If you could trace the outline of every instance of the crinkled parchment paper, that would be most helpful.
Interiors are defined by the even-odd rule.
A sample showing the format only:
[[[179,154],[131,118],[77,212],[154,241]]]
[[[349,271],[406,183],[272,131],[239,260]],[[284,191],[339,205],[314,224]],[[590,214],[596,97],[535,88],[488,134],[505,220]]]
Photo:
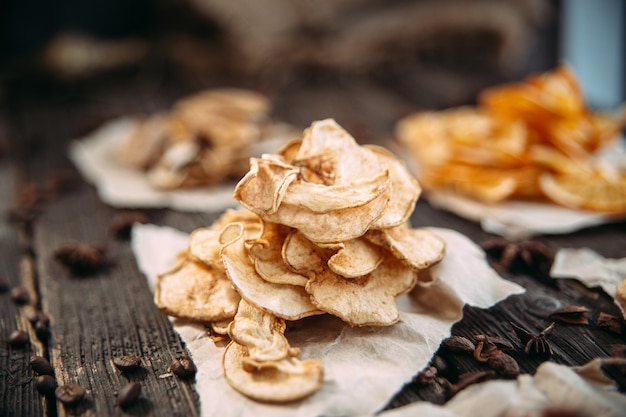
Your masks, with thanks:
[[[394,395],[421,370],[427,365],[443,339],[449,336],[452,325],[462,317],[462,307],[466,304],[483,308],[489,307],[511,295],[523,293],[523,288],[500,277],[487,263],[483,251],[466,237],[452,230],[432,228],[447,244],[447,252],[443,261],[432,269],[433,283],[420,287],[398,300],[402,319],[391,327],[351,327],[334,317],[326,315],[308,318],[302,321],[303,325],[293,329],[286,334],[292,346],[301,348],[301,358],[320,358],[324,367],[324,381],[321,390],[305,400],[286,404],[266,404],[253,401],[232,390],[223,378],[221,360],[223,348],[215,345],[201,325],[174,320],[174,326],[186,344],[198,368],[196,384],[200,396],[202,416],[320,416],[348,416],[369,415],[383,408]],[[178,252],[187,246],[189,235],[170,228],[136,224],[133,229],[132,246],[139,268],[153,285],[157,273],[166,270]]]
[[[128,136],[128,132],[134,128],[136,122],[132,117],[115,119],[106,123],[86,137],[73,141],[69,148],[69,156],[85,179],[95,185],[101,200],[114,207],[129,208],[170,208],[181,211],[194,212],[217,212],[229,207],[235,207],[239,204],[231,197],[237,182],[231,182],[203,188],[166,191],[154,188],[148,181],[145,173],[119,163],[114,156],[114,152]],[[266,149],[273,149],[284,143],[284,139],[264,141],[251,149],[251,154],[259,155]]]
[[[550,276],[554,278],[568,278],[577,279],[589,288],[596,287],[601,287],[606,293],[612,297],[626,319],[626,302],[617,296],[616,286],[626,278],[626,258],[614,259],[608,259],[588,248],[573,249],[571,248],[565,248],[559,250],[556,254],[550,272]]]
[[[614,362],[625,363],[623,359],[596,359],[581,367],[569,367],[551,362],[545,362],[538,367],[535,375],[522,374],[515,380],[496,380],[470,386],[455,396],[443,406],[422,402],[412,404],[382,413],[380,417],[426,416],[431,417],[539,417],[544,415],[543,411],[553,409],[555,413],[550,415],[569,415],[618,417],[626,415],[626,396],[617,391],[614,382],[603,374],[600,367],[603,363]],[[556,410],[560,410],[561,414],[557,414]]]

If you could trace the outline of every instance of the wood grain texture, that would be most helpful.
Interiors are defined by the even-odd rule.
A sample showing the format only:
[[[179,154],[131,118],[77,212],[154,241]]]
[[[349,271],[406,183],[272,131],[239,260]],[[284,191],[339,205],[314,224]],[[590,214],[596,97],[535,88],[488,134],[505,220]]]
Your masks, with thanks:
[[[161,377],[168,373],[167,367],[174,358],[184,353],[185,349],[166,316],[156,308],[145,278],[139,272],[127,241],[118,242],[108,236],[108,226],[116,211],[100,203],[93,189],[81,187],[76,191],[50,203],[38,222],[35,240],[43,310],[52,317],[51,336],[49,347],[52,364],[56,371],[59,384],[77,383],[87,389],[87,397],[75,407],[60,407],[58,415],[112,415],[116,413],[115,393],[131,380],[142,384],[142,396],[127,411],[135,410],[143,415],[193,416],[198,414],[198,399],[192,383],[180,380],[175,377]],[[54,255],[55,249],[67,242],[105,243],[107,250],[108,264],[102,270],[86,276],[78,276],[58,262]],[[124,355],[141,356],[143,365],[141,371],[127,375],[119,371],[112,363],[113,358]]]
[[[0,278],[6,286],[0,293],[0,387],[0,416],[43,416],[46,409],[46,404],[34,387],[34,376],[29,364],[30,356],[35,355],[45,355],[43,345],[38,341],[33,328],[24,315],[25,306],[18,306],[10,299],[10,290],[21,285],[29,290],[30,298],[28,305],[37,305],[37,292],[34,286],[33,276],[30,272],[31,259],[22,250],[20,231],[8,222],[8,215],[14,204],[15,190],[18,180],[16,166],[9,161],[3,159],[0,163],[0,216]],[[13,347],[8,344],[9,334],[18,329],[29,333],[31,342],[24,347]]]

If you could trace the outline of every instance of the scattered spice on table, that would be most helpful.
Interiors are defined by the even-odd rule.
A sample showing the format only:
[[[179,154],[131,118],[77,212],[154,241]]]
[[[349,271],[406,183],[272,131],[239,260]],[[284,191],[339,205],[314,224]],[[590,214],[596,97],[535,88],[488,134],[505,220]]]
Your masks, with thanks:
[[[572,324],[587,324],[588,322],[587,314],[589,311],[589,309],[583,306],[573,305],[566,305],[552,312],[549,316],[549,318],[562,322]]]

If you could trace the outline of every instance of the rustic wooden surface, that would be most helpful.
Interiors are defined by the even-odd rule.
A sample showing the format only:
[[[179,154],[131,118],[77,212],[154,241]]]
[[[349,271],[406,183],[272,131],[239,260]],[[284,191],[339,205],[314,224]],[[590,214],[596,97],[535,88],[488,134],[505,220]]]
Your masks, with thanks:
[[[48,339],[40,341],[25,316],[26,309],[11,302],[7,291],[0,293],[0,416],[104,416],[109,415],[198,416],[199,405],[193,382],[162,376],[167,373],[167,364],[186,349],[166,318],[154,305],[145,279],[138,271],[128,241],[114,239],[107,230],[112,219],[120,210],[100,202],[93,187],[79,179],[72,186],[42,203],[40,213],[31,221],[17,224],[8,220],[8,212],[17,205],[20,193],[30,183],[42,184],[62,173],[76,173],[66,156],[67,144],[111,118],[132,113],[149,112],[170,106],[173,100],[199,86],[183,80],[172,81],[153,75],[140,74],[99,83],[77,85],[38,83],[16,85],[5,98],[0,109],[0,130],[3,155],[0,161],[0,274],[9,287],[24,286],[31,292],[31,303],[52,317]],[[542,360],[523,353],[509,323],[513,321],[537,331],[552,322],[547,315],[560,306],[571,304],[589,307],[589,325],[557,324],[549,339],[555,355],[549,360],[568,365],[580,365],[596,357],[609,357],[610,345],[626,343],[625,336],[611,333],[593,324],[599,312],[620,314],[610,298],[600,290],[588,289],[574,280],[549,281],[529,274],[502,272],[503,276],[524,286],[528,291],[486,310],[466,307],[463,320],[455,325],[452,334],[470,337],[476,334],[505,337],[517,348],[510,353],[518,362],[522,372],[533,373]],[[334,117],[362,142],[381,142],[387,140],[396,119],[415,109],[415,103],[393,90],[367,80],[338,80],[311,86],[288,85],[276,90],[263,87],[276,103],[276,116],[303,127],[323,117]],[[541,237],[553,251],[561,247],[590,247],[606,257],[626,257],[626,221],[565,235]],[[86,399],[75,406],[66,406],[40,396],[34,386],[34,376],[27,363],[33,354],[49,356],[59,383],[76,382],[87,389]],[[109,266],[91,276],[76,277],[54,259],[55,248],[68,241],[104,243],[108,249]],[[411,219],[415,226],[439,226],[458,230],[479,244],[493,237],[473,223],[446,212],[435,210],[421,199]],[[410,383],[389,403],[389,408],[420,400],[444,403],[449,396],[443,381],[436,380],[429,384]],[[186,214],[165,210],[146,210],[151,222],[188,231],[211,223],[218,213]],[[447,377],[453,382],[460,373],[488,368],[468,355],[439,352],[448,365]],[[115,406],[115,393],[128,381],[139,381],[143,388],[141,399],[123,411]],[[142,371],[126,375],[113,366],[111,359],[122,354],[142,356]],[[32,343],[23,349],[7,346],[8,335],[17,328],[29,331]],[[611,372],[623,391],[626,386],[625,375]],[[216,79],[202,86],[217,85],[233,81]]]

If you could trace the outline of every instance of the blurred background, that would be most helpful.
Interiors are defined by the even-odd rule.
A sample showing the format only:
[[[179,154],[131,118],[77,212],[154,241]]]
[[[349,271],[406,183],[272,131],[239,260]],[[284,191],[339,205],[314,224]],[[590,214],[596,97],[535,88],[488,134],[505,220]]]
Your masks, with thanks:
[[[565,58],[580,75],[593,107],[613,107],[624,101],[625,7],[621,0],[584,1],[534,0],[222,0],[56,0],[5,0],[0,3],[0,103],[7,107],[23,93],[66,94],[141,84],[144,90],[161,90],[164,101],[152,107],[169,105],[168,100],[203,88],[221,85],[236,85],[260,90],[276,98],[279,113],[281,98],[307,91],[311,94],[333,90],[340,99],[342,91],[370,89],[366,96],[385,113],[387,93],[394,95],[394,103],[403,102],[386,117],[395,118],[415,109],[447,107],[474,103],[477,92],[489,85],[520,79],[531,73],[552,68]],[[323,110],[299,116],[292,113],[293,121],[309,125],[308,117],[321,117],[334,110],[328,102]],[[288,106],[314,104],[304,96],[299,100],[287,100]]]

